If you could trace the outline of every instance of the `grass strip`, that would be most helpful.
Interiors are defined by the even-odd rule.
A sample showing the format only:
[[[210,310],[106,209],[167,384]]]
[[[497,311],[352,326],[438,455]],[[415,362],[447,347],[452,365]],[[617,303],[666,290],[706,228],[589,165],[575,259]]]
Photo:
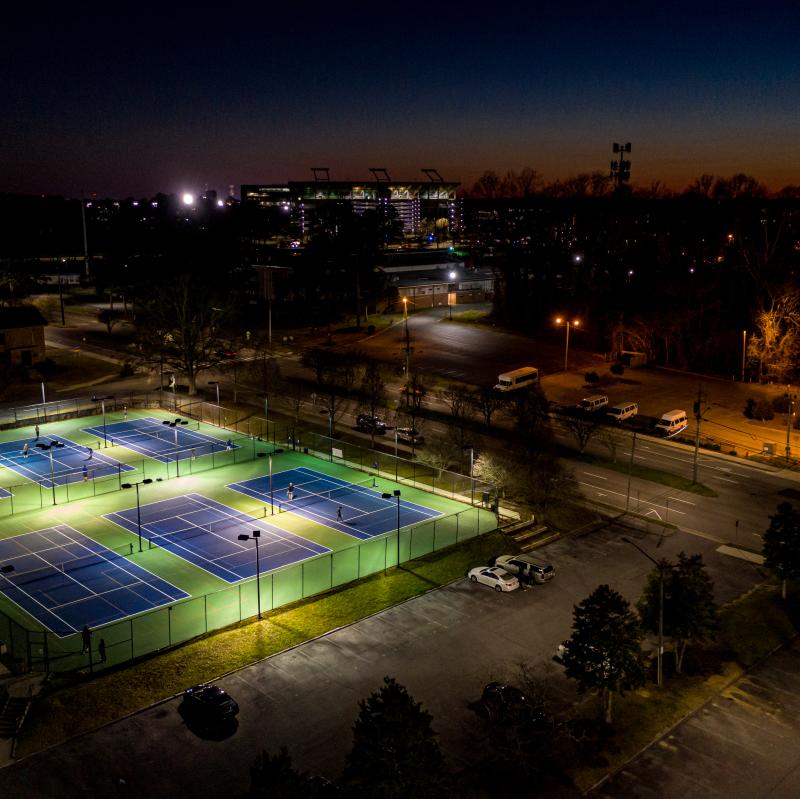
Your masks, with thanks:
[[[469,567],[482,563],[503,548],[503,536],[496,531],[405,564],[402,568],[371,576],[341,589],[316,596],[266,614],[261,622],[245,622],[174,648],[161,654],[76,684],[53,684],[33,703],[17,747],[18,756],[28,755],[123,717],[162,699],[175,695],[191,685],[210,680],[390,607],[462,576]]]
[[[628,463],[622,463],[596,456],[589,453],[577,454],[571,451],[565,456],[573,460],[579,460],[585,463],[595,465],[627,475],[629,471],[633,477],[664,485],[675,489],[707,497],[717,497],[718,495],[714,490],[701,483],[694,483],[688,479],[672,473],[635,464],[630,467]]]

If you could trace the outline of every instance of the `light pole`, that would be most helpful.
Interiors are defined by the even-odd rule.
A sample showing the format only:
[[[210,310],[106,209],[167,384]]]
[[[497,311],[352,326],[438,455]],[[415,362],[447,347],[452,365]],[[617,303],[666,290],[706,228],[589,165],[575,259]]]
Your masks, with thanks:
[[[48,444],[37,444],[40,448],[48,451],[49,455],[51,480],[51,485],[53,500],[53,505],[57,505],[56,494],[56,486],[54,476],[54,466],[52,449],[57,448],[63,448],[65,445],[61,442],[53,440]]]
[[[580,320],[576,319],[570,321],[570,320],[561,317],[557,317],[555,321],[557,325],[564,325],[566,330],[565,341],[564,371],[568,371],[569,336],[570,328],[571,325],[576,328],[580,326]]]
[[[791,433],[794,417],[794,402],[796,398],[796,394],[788,390],[785,396],[788,402],[787,417],[786,444],[785,448],[786,460],[788,464],[791,459]]]
[[[405,359],[405,371],[406,393],[406,403],[408,407],[410,405],[409,398],[409,387],[410,381],[409,368],[410,346],[410,341],[408,323],[408,297],[403,297],[402,299],[404,311],[404,325],[405,345],[404,349]]]
[[[471,499],[471,504],[474,504],[474,482],[473,478],[474,462],[474,445],[466,445],[462,447],[462,450],[469,450],[470,459],[469,460],[470,493]]]
[[[452,321],[452,305],[450,299],[451,292],[450,291],[450,287],[448,284],[448,308],[449,320]],[[457,278],[457,274],[454,270],[449,273],[449,278],[451,282]]]
[[[621,540],[631,545],[652,562],[659,569],[659,610],[658,633],[657,674],[657,684],[659,688],[663,687],[663,633],[664,611],[664,572],[669,566],[656,560],[634,542],[626,537],[622,537]]]
[[[395,489],[392,494],[388,493],[382,493],[382,498],[390,501],[393,497],[396,498],[397,508],[397,526],[396,530],[397,540],[397,566],[399,569],[400,563],[400,506],[401,492],[399,489]]]
[[[214,385],[216,389],[216,402],[218,409],[218,427],[221,427],[221,413],[220,396],[220,392],[219,381],[208,381],[208,385]]]
[[[251,535],[245,534],[238,534],[238,540],[242,541],[246,541],[252,538],[255,542],[256,552],[256,565],[257,569],[256,573],[257,581],[257,598],[258,618],[261,619],[260,578],[259,538],[260,540],[261,530],[253,530]]]
[[[149,485],[154,481],[150,478],[144,478],[144,479],[135,483],[125,483],[121,485],[121,489],[129,489],[135,486],[136,494],[137,525],[139,553],[143,551],[142,542],[140,505],[139,490],[139,485]]]
[[[745,378],[746,358],[747,333],[746,329],[742,331],[742,354],[741,377],[741,382],[744,382]]]
[[[106,419],[105,400],[110,399],[114,399],[114,395],[109,395],[100,399],[101,403],[101,407],[103,420],[103,431],[104,447],[108,448],[107,447],[107,434]]]

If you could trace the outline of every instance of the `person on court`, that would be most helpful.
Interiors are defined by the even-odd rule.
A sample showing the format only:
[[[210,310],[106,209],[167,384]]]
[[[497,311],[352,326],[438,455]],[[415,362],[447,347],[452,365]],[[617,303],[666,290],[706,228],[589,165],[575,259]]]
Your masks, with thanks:
[[[342,506],[340,504],[337,509],[337,521],[343,522],[342,510]]]
[[[27,458],[29,453],[29,446],[28,442],[25,442],[23,448],[22,453],[25,458]]]
[[[82,468],[82,471],[83,481],[88,481],[88,469],[86,465],[84,464]]]
[[[293,483],[289,482],[287,489],[287,501],[291,502],[292,500],[293,502],[294,488]]]
[[[87,460],[91,460],[93,456],[93,451],[92,447],[89,446],[88,448],[87,446],[88,454]]]

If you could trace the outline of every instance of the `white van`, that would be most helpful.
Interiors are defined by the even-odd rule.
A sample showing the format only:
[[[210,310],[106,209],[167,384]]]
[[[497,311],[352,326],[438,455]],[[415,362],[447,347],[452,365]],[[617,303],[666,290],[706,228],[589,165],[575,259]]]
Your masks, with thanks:
[[[534,367],[524,367],[505,373],[500,374],[498,377],[498,382],[494,387],[495,390],[505,392],[532,386],[538,383],[539,377],[538,369]]]
[[[578,406],[581,409],[586,412],[596,412],[608,406],[609,401],[607,396],[603,395],[592,395],[581,400]]]
[[[687,428],[688,424],[687,416],[685,410],[676,409],[663,414],[659,421],[656,423],[654,432],[668,438],[673,436],[681,432]]]
[[[634,403],[625,403],[616,405],[607,412],[607,416],[618,423],[637,415],[638,411],[638,404]]]

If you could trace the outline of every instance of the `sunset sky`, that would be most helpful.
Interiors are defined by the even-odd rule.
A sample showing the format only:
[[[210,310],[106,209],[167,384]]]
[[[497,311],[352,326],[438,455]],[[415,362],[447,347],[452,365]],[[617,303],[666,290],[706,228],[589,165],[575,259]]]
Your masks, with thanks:
[[[232,185],[311,179],[310,166],[330,167],[333,179],[368,179],[368,167],[386,167],[392,178],[424,179],[419,168],[434,167],[447,179],[469,184],[485,170],[535,168],[548,181],[610,167],[612,141],[631,141],[632,184],[645,186],[657,180],[679,191],[702,172],[725,176],[744,170],[774,189],[800,182],[800,4],[793,2],[538,3],[314,3],[245,3],[211,6],[175,4],[27,4],[31,10],[7,12],[2,27],[2,115],[0,119],[0,191],[126,197],[209,187],[224,193]]]

